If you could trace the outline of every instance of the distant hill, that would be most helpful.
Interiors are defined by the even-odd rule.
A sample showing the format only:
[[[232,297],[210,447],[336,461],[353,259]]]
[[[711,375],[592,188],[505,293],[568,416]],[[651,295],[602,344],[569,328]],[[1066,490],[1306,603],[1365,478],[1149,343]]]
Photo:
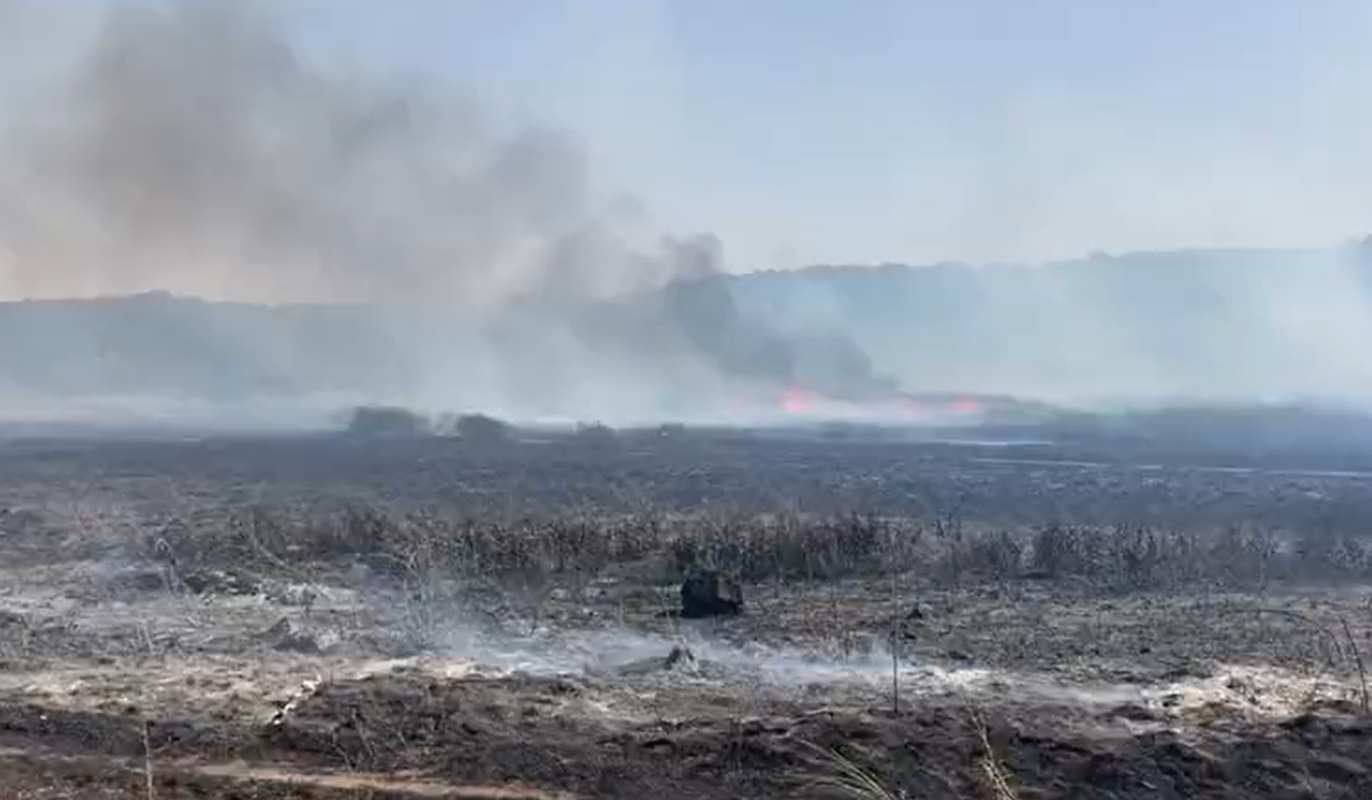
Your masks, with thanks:
[[[386,327],[374,314],[357,307],[313,305],[277,306],[210,302],[156,292],[128,297],[82,300],[12,302],[0,304],[0,340],[13,344],[0,351],[0,389],[62,396],[146,394],[234,399],[253,395],[346,390],[366,383],[396,379],[404,375],[403,350],[389,347]]]
[[[405,402],[429,397],[455,408],[497,405],[574,413],[611,407],[685,411],[740,384],[756,387],[796,383],[833,393],[890,385],[911,391],[975,391],[1061,399],[1224,399],[1289,396],[1372,397],[1372,359],[1364,355],[1372,334],[1372,247],[1304,251],[1187,251],[1104,256],[1032,267],[927,266],[826,267],[709,278],[616,303],[574,308],[521,307],[493,320],[471,321],[447,309],[217,303],[156,293],[114,299],[0,302],[0,417],[19,408],[49,408],[101,397],[156,397],[168,402],[230,403],[312,396]]]

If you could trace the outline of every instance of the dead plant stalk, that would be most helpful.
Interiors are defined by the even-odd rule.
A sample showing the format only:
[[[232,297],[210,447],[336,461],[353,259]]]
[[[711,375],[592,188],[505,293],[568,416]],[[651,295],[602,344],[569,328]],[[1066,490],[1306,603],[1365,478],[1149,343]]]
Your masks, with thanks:
[[[1362,708],[1365,714],[1370,710],[1369,693],[1365,665],[1359,649],[1346,618],[1340,615],[1339,620],[1341,624],[1351,651],[1354,656],[1356,665],[1358,669],[1361,689]]]
[[[150,744],[150,737],[149,730],[152,723],[144,719],[142,733],[145,761],[145,784],[146,800],[155,800],[154,776],[153,767],[152,752]]]

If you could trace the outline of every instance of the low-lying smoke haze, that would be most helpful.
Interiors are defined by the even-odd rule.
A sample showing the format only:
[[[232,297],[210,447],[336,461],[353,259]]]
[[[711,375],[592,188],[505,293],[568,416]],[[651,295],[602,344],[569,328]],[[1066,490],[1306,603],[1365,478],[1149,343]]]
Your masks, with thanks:
[[[654,207],[660,185],[643,201],[602,174],[618,146],[637,164],[647,148],[668,172],[700,161],[728,136],[702,137],[688,157],[681,137],[607,144],[552,123],[572,101],[548,101],[549,114],[513,113],[487,79],[323,59],[285,19],[287,10],[327,16],[329,6],[235,2],[103,2],[77,6],[0,0],[0,28],[12,42],[0,60],[0,298],[46,300],[0,305],[0,416],[92,416],[135,408],[152,417],[252,408],[263,418],[308,420],[324,409],[357,402],[396,402],[437,410],[483,409],[516,415],[618,420],[738,418],[781,410],[775,398],[793,387],[861,404],[902,390],[1010,393],[1066,401],[1312,397],[1364,401],[1372,396],[1372,367],[1360,352],[1372,331],[1372,261],[1367,244],[1298,250],[1196,250],[1095,257],[1036,266],[834,269],[735,275],[725,269],[726,233],[750,224],[732,190],[682,216],[712,223],[683,229]],[[853,233],[853,253],[872,252],[851,214],[875,204],[890,225],[924,231],[950,207],[981,208],[979,237],[1013,241],[1029,217],[1006,210],[1042,197],[987,174],[1005,148],[986,144],[989,161],[960,171],[952,156],[927,175],[933,197],[866,185],[808,199],[832,209],[835,231]],[[1081,241],[1091,241],[1103,204],[1190,207],[1190,182],[1166,191],[1144,180],[1105,186],[1118,169],[1061,164],[1066,185],[1098,188],[1097,210],[1080,218]],[[774,225],[778,209],[794,208],[797,182],[778,180],[755,198],[757,227],[790,248]],[[868,139],[846,125],[829,133],[776,128],[776,153],[790,152],[796,141],[830,133],[859,150]],[[738,187],[736,153],[692,174],[693,187]],[[460,4],[440,10],[420,4],[402,14],[470,15],[473,25],[491,24],[491,12]],[[1160,213],[1145,220],[1164,246],[1194,239],[1196,228],[1178,223],[1169,239]],[[612,110],[627,119],[652,106],[653,82]],[[812,101],[855,124],[851,109],[822,84]],[[785,161],[788,176],[832,168],[825,159]],[[965,215],[947,220],[948,242],[968,241]],[[822,220],[797,216],[795,237],[817,237]],[[1289,184],[1275,182],[1272,209],[1289,207]],[[1075,141],[1066,117],[1039,129]],[[740,98],[721,84],[718,108],[736,108]],[[651,132],[664,118],[640,119],[634,130]],[[774,44],[795,43],[796,31],[782,27]],[[756,237],[744,237],[750,259],[762,249]],[[1235,219],[1261,199],[1248,192]],[[1292,219],[1297,238],[1317,229]],[[1342,221],[1359,205],[1334,204]],[[1220,203],[1205,210],[1208,219],[1225,217]],[[656,69],[645,80],[671,83]],[[757,81],[756,63],[739,72]]]

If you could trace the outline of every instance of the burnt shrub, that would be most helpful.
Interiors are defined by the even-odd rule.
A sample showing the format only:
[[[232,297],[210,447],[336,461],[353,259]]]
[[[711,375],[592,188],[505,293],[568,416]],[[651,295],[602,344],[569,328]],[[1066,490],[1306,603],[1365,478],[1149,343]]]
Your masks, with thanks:
[[[392,436],[409,437],[425,435],[430,432],[430,423],[426,417],[403,407],[389,406],[360,406],[352,409],[346,431],[351,435],[368,436]]]
[[[995,533],[971,538],[967,548],[966,568],[970,571],[1001,581],[1017,577],[1020,572],[1023,558],[1023,548],[1009,532],[1000,531]]]
[[[903,562],[920,534],[918,528],[901,528],[877,516],[856,514],[813,519],[787,515],[698,520],[673,535],[670,544],[676,568],[683,574],[695,569],[714,569],[727,571],[749,581],[769,579],[827,579],[906,566]]]
[[[579,443],[596,450],[606,450],[614,448],[618,442],[617,432],[612,428],[602,423],[596,422],[577,424],[574,436]]]
[[[1281,564],[1279,540],[1269,531],[1244,529],[1236,526],[1214,533],[1167,531],[1141,526],[1118,526],[1111,528],[1053,525],[1038,529],[1033,538],[1029,563],[1032,572],[1043,578],[1082,577],[1099,587],[1122,591],[1146,590],[1200,583],[1237,588],[1259,588],[1289,571]]]
[[[1372,575],[1372,557],[1366,540],[1354,537],[1335,535],[1325,532],[1316,533],[1312,532],[1297,541],[1288,559],[1287,571],[1294,576],[1308,580],[1319,579],[1359,579]]]
[[[939,586],[957,588],[967,580],[982,581],[989,580],[1001,583],[1018,578],[1021,574],[1024,557],[1024,547],[1013,533],[1002,531],[969,533],[958,529],[937,539],[938,549],[931,566],[931,575]]]
[[[685,437],[687,433],[686,425],[679,423],[663,423],[657,427],[656,434],[659,438],[670,439],[679,439]]]
[[[507,443],[513,439],[513,428],[504,421],[483,414],[475,413],[460,415],[453,424],[453,432],[465,442],[480,445],[491,445]]]
[[[1162,535],[1156,530],[1140,527],[1117,527],[1111,533],[1106,563],[1107,571],[1102,577],[1109,584],[1118,590],[1137,590],[1153,588],[1170,579],[1169,572],[1176,564],[1176,560],[1169,551]]]
[[[1191,536],[1191,549],[1174,548],[1172,571],[1176,578],[1195,580],[1207,579],[1225,586],[1262,588],[1270,578],[1279,577],[1286,571],[1279,559],[1281,551],[1279,540],[1267,530],[1252,530],[1237,526],[1229,526],[1203,544]]]
[[[1053,524],[1039,529],[1034,536],[1031,548],[1031,564],[1035,572],[1047,577],[1079,576],[1096,574],[1099,570],[1099,564],[1103,559],[1103,548],[1098,531],[1081,527]]]

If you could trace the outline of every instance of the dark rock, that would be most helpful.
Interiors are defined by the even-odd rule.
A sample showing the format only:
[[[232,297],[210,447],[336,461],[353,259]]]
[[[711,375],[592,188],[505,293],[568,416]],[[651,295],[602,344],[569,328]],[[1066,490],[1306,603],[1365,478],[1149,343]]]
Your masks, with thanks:
[[[688,576],[681,586],[682,608],[681,615],[685,618],[700,618],[737,615],[741,612],[743,604],[741,588],[735,581],[715,571],[697,571]]]

